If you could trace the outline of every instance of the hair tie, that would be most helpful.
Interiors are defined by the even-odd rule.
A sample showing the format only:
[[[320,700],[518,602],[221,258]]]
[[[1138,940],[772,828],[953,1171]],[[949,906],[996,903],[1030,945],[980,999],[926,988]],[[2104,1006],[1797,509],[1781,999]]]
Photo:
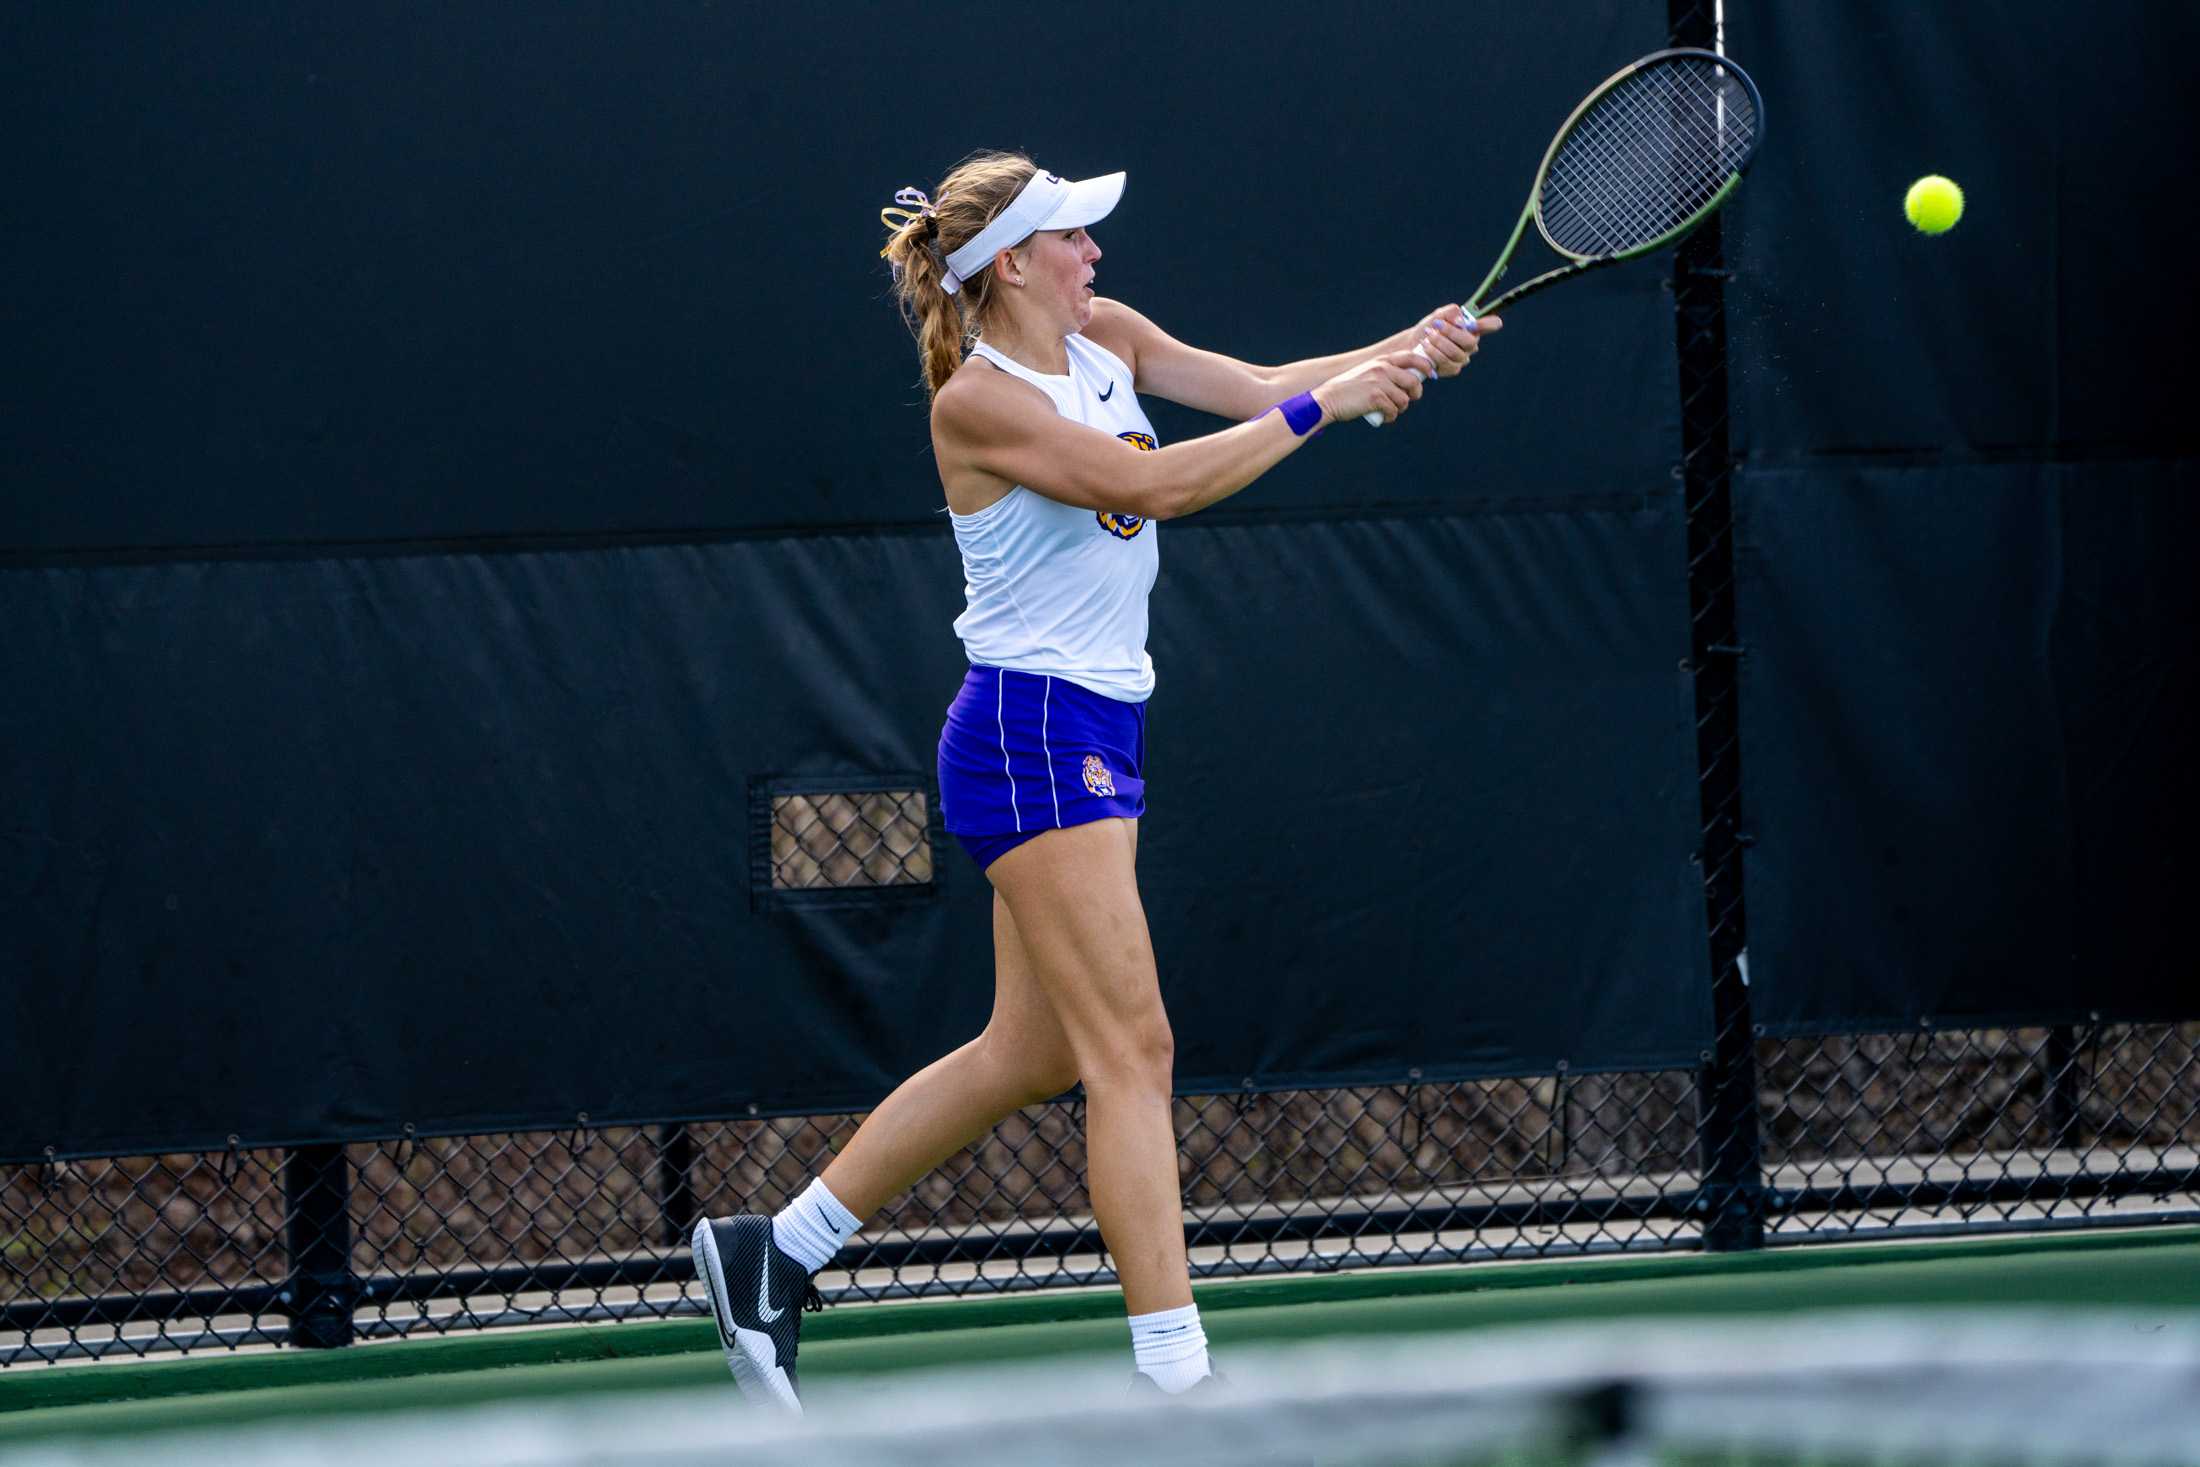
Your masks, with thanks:
[[[882,223],[898,234],[913,226],[924,225],[936,233],[937,210],[922,189],[907,187],[898,191],[895,197],[898,207],[886,207],[879,212]]]
[[[913,227],[922,227],[930,239],[937,240],[937,210],[923,190],[913,187],[906,187],[897,191],[895,197],[898,207],[883,208],[880,213],[881,221],[898,236]],[[942,286],[948,295],[956,295],[962,282],[947,264],[935,243],[931,250],[941,264],[943,272]],[[890,240],[887,246],[880,251],[881,256],[889,256],[894,243]],[[899,268],[897,264],[895,277],[899,279]]]

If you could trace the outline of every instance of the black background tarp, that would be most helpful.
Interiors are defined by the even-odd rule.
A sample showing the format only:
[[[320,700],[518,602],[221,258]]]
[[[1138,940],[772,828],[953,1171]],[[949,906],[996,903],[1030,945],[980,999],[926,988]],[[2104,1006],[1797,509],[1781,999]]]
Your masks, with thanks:
[[[39,691],[7,714],[9,1012],[0,1030],[12,1083],[0,1155],[112,1151],[470,1130],[862,1106],[982,1024],[992,988],[987,886],[959,850],[943,850],[935,901],[864,908],[752,911],[747,799],[753,778],[928,775],[940,717],[960,676],[957,561],[946,535],[894,533],[582,552],[56,568],[0,576],[0,685]],[[1683,550],[1669,505],[1631,511],[1402,517],[1337,524],[1167,524],[1153,648],[1162,678],[1149,719],[1153,770],[1139,864],[1187,1091],[1355,1080],[1686,1064],[1706,1030],[1688,702],[1666,569]]]
[[[6,944],[0,1157],[295,1141],[859,1107],[982,1025],[991,994],[989,888],[951,845],[930,901],[756,911],[750,792],[766,780],[930,781],[939,720],[960,676],[960,576],[929,454],[914,346],[886,303],[876,209],[977,145],[1024,145],[1061,171],[1130,170],[1100,279],[1185,339],[1259,360],[1338,350],[1388,332],[1469,287],[1503,237],[1550,129],[1584,85],[1662,40],[1663,6],[1622,3],[1307,30],[1259,9],[1022,15],[1016,66],[965,65],[979,10],[680,6],[303,10],[232,3],[186,11],[96,5],[15,15],[0,93],[30,208],[2,220],[12,322],[0,653],[0,941]],[[1688,1065],[1706,1040],[1700,926],[1669,296],[1653,266],[1560,293],[1405,426],[1337,429],[1219,512],[1162,527],[1151,782],[1140,864],[1186,1089]],[[1440,126],[1430,98],[1470,91],[1474,128]],[[1216,425],[1156,404],[1164,442]]]
[[[2190,408],[2196,295],[2159,243],[2192,236],[2199,102],[2185,72],[2200,36],[2200,11],[2185,5],[1935,7],[1730,5],[1729,39],[1775,107],[1773,153],[1752,176],[1728,239],[1740,624],[1748,911],[1753,1016],[1774,1034],[2179,1017],[2200,1013],[2200,980],[2189,951],[2200,744],[2200,422]],[[1939,239],[1916,236],[1900,214],[1903,188],[1927,171],[1953,176],[1969,193],[1963,222]]]

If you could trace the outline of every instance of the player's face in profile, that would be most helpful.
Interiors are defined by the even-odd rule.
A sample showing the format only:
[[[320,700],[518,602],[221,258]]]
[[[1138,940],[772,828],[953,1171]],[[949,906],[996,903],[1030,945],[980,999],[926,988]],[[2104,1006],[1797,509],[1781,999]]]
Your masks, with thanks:
[[[1043,304],[1071,330],[1080,329],[1090,321],[1095,265],[1103,254],[1087,230],[1081,228],[1064,231],[1043,231],[1032,236],[1025,262],[1027,290],[1038,294],[1033,304]]]

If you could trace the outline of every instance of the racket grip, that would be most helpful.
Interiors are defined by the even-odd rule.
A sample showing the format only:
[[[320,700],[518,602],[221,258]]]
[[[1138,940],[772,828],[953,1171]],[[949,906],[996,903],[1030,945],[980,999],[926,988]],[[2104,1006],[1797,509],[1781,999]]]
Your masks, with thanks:
[[[1470,308],[1462,307],[1462,323],[1470,329],[1478,329],[1477,314]],[[1363,415],[1363,421],[1372,426],[1378,427],[1383,426],[1385,421],[1380,413],[1372,411]],[[1426,350],[1418,346],[1414,349],[1424,360],[1428,360]],[[1425,380],[1433,379],[1434,374],[1433,370],[1422,374]]]
[[[1371,411],[1363,415],[1363,421],[1371,426],[1378,427],[1384,426],[1385,420],[1381,413],[1377,411]],[[1430,360],[1424,349],[1418,346],[1413,350],[1426,361]],[[1424,381],[1433,379],[1435,373],[1431,370],[1420,374]]]

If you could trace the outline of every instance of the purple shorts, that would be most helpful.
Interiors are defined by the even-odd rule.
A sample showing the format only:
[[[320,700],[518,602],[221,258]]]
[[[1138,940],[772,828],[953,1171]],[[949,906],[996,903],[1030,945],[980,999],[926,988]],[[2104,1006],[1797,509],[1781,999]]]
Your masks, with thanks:
[[[983,869],[1009,850],[1044,831],[1107,818],[1137,818],[1143,814],[1146,705],[1112,699],[1055,676],[972,665],[946,717],[937,753],[942,822]]]

